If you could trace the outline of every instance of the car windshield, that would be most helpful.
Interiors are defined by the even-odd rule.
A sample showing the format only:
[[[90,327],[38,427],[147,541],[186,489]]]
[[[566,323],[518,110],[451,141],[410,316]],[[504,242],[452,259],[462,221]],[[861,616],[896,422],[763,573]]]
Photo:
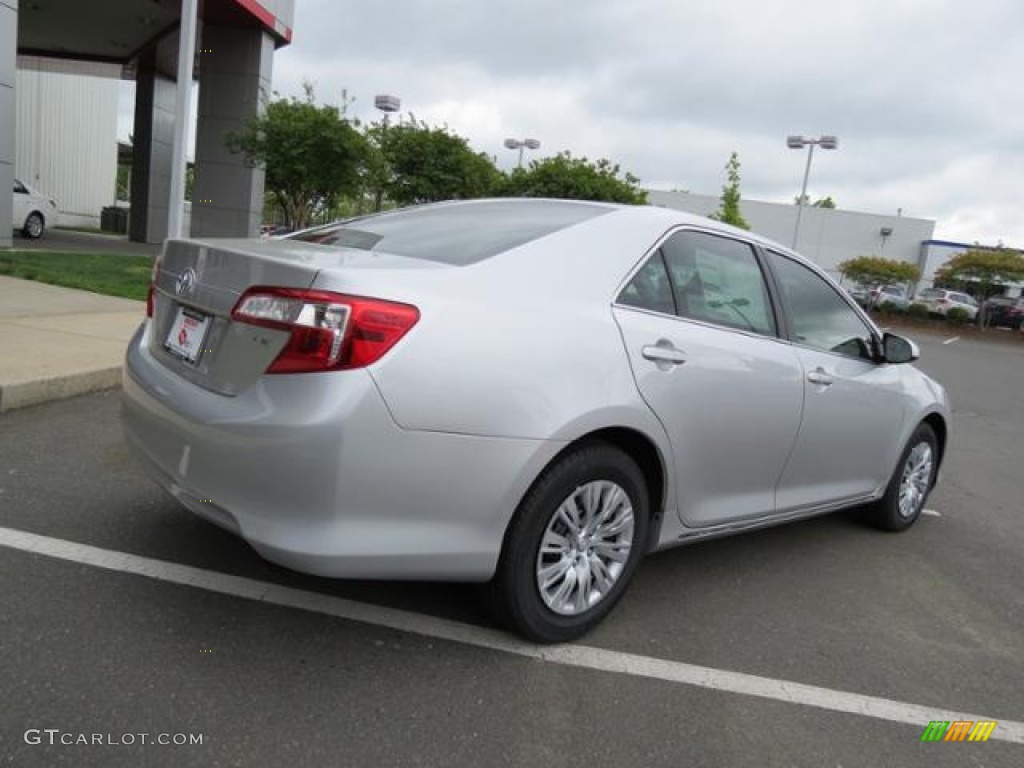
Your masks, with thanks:
[[[511,200],[415,207],[337,223],[299,233],[289,238],[329,246],[382,252],[461,266],[477,262],[613,210],[607,206],[571,201],[540,201]]]

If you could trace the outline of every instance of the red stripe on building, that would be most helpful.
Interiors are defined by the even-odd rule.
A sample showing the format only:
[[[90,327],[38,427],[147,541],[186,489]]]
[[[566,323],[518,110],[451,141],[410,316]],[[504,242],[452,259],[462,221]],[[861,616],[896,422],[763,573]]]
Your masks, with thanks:
[[[286,42],[290,43],[292,38],[292,29],[279,20],[272,12],[267,9],[256,0],[235,0],[236,4],[242,7],[268,28],[283,37]]]

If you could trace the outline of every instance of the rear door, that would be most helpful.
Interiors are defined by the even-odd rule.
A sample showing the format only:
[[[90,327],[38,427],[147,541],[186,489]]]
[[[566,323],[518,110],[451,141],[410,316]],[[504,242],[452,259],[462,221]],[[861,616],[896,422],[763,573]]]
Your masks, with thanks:
[[[670,236],[637,271],[619,295],[614,311],[640,393],[664,426],[672,444],[680,519],[691,527],[711,526],[773,513],[775,488],[799,427],[803,394],[801,364],[789,345],[776,339],[776,322],[760,266],[752,247],[743,241],[685,229]]]

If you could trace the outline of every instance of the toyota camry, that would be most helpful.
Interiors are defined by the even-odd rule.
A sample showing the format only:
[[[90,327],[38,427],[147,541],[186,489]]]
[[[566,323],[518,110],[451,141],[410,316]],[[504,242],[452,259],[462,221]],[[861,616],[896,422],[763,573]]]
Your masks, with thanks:
[[[919,352],[911,341],[880,330],[821,269],[782,246],[715,221],[661,208],[568,201],[515,199],[454,202],[416,207],[323,226],[281,239],[171,239],[155,265],[146,318],[127,349],[122,418],[127,436],[158,482],[190,511],[243,537],[263,557],[296,570],[334,577],[477,581],[506,625],[537,642],[578,638],[606,616],[620,599],[644,553],[856,506],[887,531],[906,530],[920,515],[946,450],[949,410],[943,388],[912,365]]]

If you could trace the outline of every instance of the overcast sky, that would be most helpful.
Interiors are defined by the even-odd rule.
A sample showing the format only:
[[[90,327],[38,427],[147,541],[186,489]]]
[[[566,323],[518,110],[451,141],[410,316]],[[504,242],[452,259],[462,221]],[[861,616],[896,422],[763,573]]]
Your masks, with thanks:
[[[351,110],[361,119],[376,119],[373,95],[386,92],[401,97],[403,110],[434,124],[446,124],[508,169],[516,155],[502,146],[505,137],[538,138],[540,157],[566,149],[592,158],[605,157],[640,177],[645,187],[719,195],[729,153],[740,153],[743,197],[790,203],[799,192],[807,152],[786,149],[785,136],[835,134],[841,142],[837,152],[816,150],[808,193],[813,199],[830,194],[841,208],[935,219],[937,238],[1024,247],[1024,2],[1020,0],[858,0],[846,3],[787,0],[518,0],[512,4],[475,0],[396,0],[389,2],[297,0],[293,42],[274,57],[274,89],[283,95],[300,94],[303,79],[314,82],[318,101],[340,103],[343,89],[356,100]]]

